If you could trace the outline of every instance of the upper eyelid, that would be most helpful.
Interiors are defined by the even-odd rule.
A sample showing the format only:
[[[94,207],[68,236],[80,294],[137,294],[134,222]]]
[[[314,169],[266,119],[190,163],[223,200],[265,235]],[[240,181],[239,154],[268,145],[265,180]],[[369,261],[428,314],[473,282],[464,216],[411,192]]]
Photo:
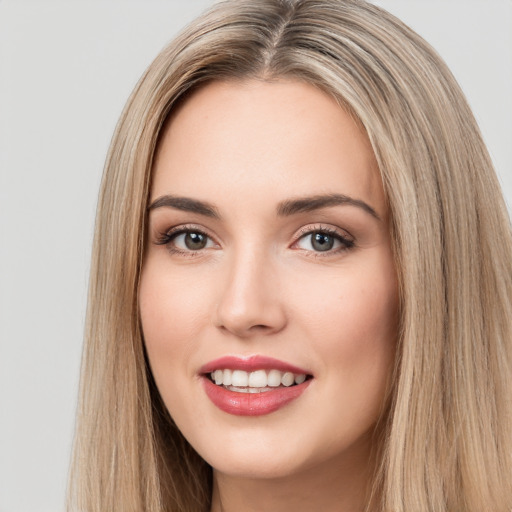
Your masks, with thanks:
[[[197,232],[203,234],[207,236],[213,240],[215,240],[215,236],[211,235],[210,231],[203,227],[197,225],[191,224],[181,224],[183,225],[178,225],[167,229],[162,232],[163,233],[170,236],[175,235],[186,232]]]
[[[337,235],[342,238],[347,238],[354,242],[355,238],[350,232],[345,229],[336,226],[316,224],[317,225],[308,225],[301,228],[294,234],[295,241],[306,235],[318,232],[325,232],[333,235]]]
[[[211,235],[211,233],[205,228],[201,226],[190,224],[180,224],[164,229],[159,229],[155,227],[153,230],[153,242],[157,245],[166,245],[170,243],[172,239],[173,239],[181,234],[189,232],[196,232],[204,235],[214,242],[216,245],[220,245],[216,237]]]

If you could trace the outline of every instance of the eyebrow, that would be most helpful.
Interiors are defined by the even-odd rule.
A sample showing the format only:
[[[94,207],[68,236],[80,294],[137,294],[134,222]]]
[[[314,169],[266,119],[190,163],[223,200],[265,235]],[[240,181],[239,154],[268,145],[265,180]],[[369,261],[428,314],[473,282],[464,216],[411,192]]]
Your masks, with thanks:
[[[324,208],[342,205],[348,205],[360,208],[376,219],[381,220],[375,209],[365,202],[359,199],[355,199],[342,194],[330,194],[326,195],[318,195],[287,200],[280,203],[277,211],[279,216],[288,216],[304,212],[308,212]]]
[[[277,210],[278,216],[291,216],[299,213],[315,211],[324,208],[343,205],[348,205],[357,207],[368,213],[377,220],[381,220],[375,209],[365,202],[342,194],[328,194],[326,195],[318,195],[287,200],[279,203]],[[163,195],[152,202],[148,207],[148,211],[164,207],[169,207],[183,211],[195,213],[217,219],[222,219],[216,207],[207,202],[190,198],[170,195]]]
[[[163,207],[169,207],[183,211],[195,213],[213,218],[220,219],[220,215],[216,207],[207,202],[185,197],[181,197],[170,195],[165,195],[158,198],[148,206],[148,211]]]

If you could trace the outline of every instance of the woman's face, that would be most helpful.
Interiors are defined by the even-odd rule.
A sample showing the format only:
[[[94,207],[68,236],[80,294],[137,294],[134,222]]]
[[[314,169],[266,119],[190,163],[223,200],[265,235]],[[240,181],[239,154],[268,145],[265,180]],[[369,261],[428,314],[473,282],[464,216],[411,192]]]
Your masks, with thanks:
[[[363,464],[369,457],[371,431],[384,407],[393,364],[397,327],[397,283],[389,235],[388,212],[377,165],[366,135],[334,100],[310,85],[292,81],[211,83],[194,93],[175,113],[162,134],[154,166],[148,240],[140,287],[140,312],[149,362],[161,396],[178,427],[200,455],[220,473],[252,477],[281,477],[324,465]]]

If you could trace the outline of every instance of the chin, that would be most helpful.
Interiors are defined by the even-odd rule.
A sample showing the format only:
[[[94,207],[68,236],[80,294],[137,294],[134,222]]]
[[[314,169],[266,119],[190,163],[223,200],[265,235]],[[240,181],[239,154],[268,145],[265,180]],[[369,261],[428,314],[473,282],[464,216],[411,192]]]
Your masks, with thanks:
[[[216,471],[225,475],[245,479],[281,479],[306,473],[313,468],[330,467],[351,454],[351,447],[360,444],[349,439],[340,438],[336,440],[326,441],[330,437],[326,435],[315,436],[313,432],[295,430],[295,435],[290,435],[290,430],[271,429],[271,431],[251,429],[244,432],[242,428],[237,432],[228,433],[224,436],[212,432],[212,439],[216,439],[215,445],[207,444],[197,446],[196,450],[212,467]],[[321,443],[313,443],[313,439],[320,439]]]
[[[311,451],[300,438],[280,435],[275,430],[271,432],[249,430],[244,432],[242,428],[238,432],[219,434],[211,432],[211,439],[215,439],[216,443],[204,443],[204,439],[196,443],[191,440],[194,447],[201,457],[217,471],[224,474],[244,478],[282,478],[301,471],[307,464],[311,456]]]
[[[301,472],[306,468],[303,461],[283,457],[283,456],[276,457],[275,452],[266,452],[250,459],[240,459],[245,455],[239,455],[235,458],[231,457],[225,457],[213,460],[212,466],[214,470],[228,476],[244,479],[282,479],[292,476]]]

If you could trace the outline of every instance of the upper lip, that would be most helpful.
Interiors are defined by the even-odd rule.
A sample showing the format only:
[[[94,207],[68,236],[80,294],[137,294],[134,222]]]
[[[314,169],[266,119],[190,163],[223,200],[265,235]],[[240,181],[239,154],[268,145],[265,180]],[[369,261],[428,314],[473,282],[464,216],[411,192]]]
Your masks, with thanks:
[[[202,366],[199,371],[202,374],[207,374],[219,369],[226,369],[241,370],[249,372],[263,369],[264,370],[276,369],[283,372],[290,372],[296,374],[303,374],[310,375],[310,372],[304,369],[283,361],[271,357],[259,355],[254,355],[249,357],[233,356],[224,356],[209,362]]]

